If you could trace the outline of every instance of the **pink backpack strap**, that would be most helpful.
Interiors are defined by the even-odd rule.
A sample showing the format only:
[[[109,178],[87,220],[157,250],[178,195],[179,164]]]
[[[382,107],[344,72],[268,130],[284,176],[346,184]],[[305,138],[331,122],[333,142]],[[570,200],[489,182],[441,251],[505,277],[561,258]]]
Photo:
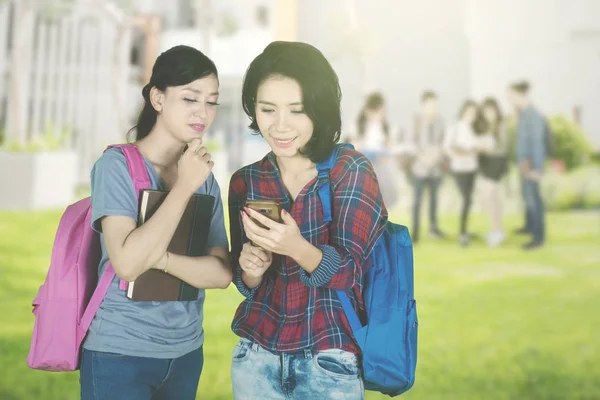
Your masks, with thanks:
[[[120,148],[126,159],[130,175],[134,184],[136,195],[139,201],[140,190],[149,189],[151,185],[149,177],[144,159],[137,146],[133,144],[122,144],[120,145],[112,145],[107,148]]]
[[[80,327],[83,332],[87,332],[90,326],[96,312],[99,308],[115,275],[115,272],[110,262],[109,262],[97,285],[97,286],[81,318]],[[127,289],[127,281],[120,281],[125,283],[125,289]]]
[[[148,173],[144,159],[137,146],[133,144],[120,144],[116,145],[111,145],[107,147],[107,151],[110,148],[120,148],[124,155],[128,166],[130,176],[134,184],[135,191],[137,200],[139,201],[140,192],[145,189],[150,189],[151,185],[150,179]],[[120,280],[119,288],[122,290],[127,290],[128,286],[128,281]],[[114,271],[110,262],[101,279],[101,282],[109,269],[112,271],[114,278]],[[112,280],[112,276],[108,282],[109,284]],[[100,289],[100,282],[97,289]],[[100,298],[101,300],[104,295]]]

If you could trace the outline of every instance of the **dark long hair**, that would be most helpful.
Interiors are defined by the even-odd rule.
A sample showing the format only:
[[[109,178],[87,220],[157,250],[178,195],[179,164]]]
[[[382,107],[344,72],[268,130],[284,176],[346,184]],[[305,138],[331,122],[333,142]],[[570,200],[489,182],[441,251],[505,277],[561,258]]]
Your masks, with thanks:
[[[249,117],[251,121],[249,128],[260,134],[256,118],[256,105],[258,89],[261,83],[270,77],[279,75],[295,80],[299,85],[302,91],[304,111],[313,123],[314,129],[312,137],[300,153],[314,162],[320,162],[327,158],[340,138],[341,130],[341,90],[337,75],[327,60],[319,50],[308,44],[300,42],[292,42],[276,41],[268,45],[261,54],[256,57],[249,66],[244,78],[242,93],[242,103],[244,111]]]
[[[459,121],[463,117],[467,109],[471,107],[475,107],[476,114],[475,118],[471,126],[475,134],[480,135],[486,132],[488,128],[488,124],[483,115],[481,106],[480,108],[475,101],[469,99],[464,102],[459,111],[458,116]]]
[[[503,115],[499,105],[495,98],[491,97],[487,97],[482,103],[481,107],[482,111],[487,107],[491,107],[495,110],[496,116],[496,120],[491,123],[490,129],[497,140],[500,136],[500,131],[503,120]]]
[[[358,133],[358,137],[363,137],[365,133],[366,125],[366,118],[367,110],[377,110],[384,106],[385,101],[382,94],[378,92],[374,92],[369,95],[359,115],[357,122]],[[390,136],[389,135],[389,125],[385,117],[382,122],[383,130],[386,137]]]
[[[169,87],[186,85],[196,80],[213,74],[218,80],[218,73],[215,64],[208,57],[198,50],[188,46],[180,45],[171,48],[163,53],[157,58],[152,70],[152,75],[149,82],[142,90],[142,95],[144,99],[144,104],[138,118],[137,123],[128,133],[129,136],[134,132],[136,133],[135,140],[139,140],[147,136],[153,128],[156,122],[158,114],[152,105],[150,99],[150,91],[154,87],[163,92]]]

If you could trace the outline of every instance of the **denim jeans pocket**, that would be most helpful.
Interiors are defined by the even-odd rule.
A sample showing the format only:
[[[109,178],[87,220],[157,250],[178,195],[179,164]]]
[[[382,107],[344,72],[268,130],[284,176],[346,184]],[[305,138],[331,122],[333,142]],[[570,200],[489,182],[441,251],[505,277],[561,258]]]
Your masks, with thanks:
[[[328,375],[336,378],[349,379],[354,379],[359,378],[360,372],[358,364],[358,360],[355,354],[338,349],[330,349],[319,352],[313,359],[314,363],[317,370]]]
[[[232,354],[232,362],[241,362],[247,359],[251,352],[251,343],[249,340],[242,338],[235,347]]]
[[[129,358],[131,358],[131,356],[125,355],[122,354],[109,352],[93,351],[94,352],[91,352],[93,359],[104,359],[121,360]]]

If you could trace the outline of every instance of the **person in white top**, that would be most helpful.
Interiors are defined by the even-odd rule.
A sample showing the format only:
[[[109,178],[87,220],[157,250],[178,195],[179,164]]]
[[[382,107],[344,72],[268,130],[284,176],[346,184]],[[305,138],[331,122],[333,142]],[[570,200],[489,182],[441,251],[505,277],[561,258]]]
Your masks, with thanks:
[[[373,92],[368,96],[356,122],[356,131],[350,140],[357,150],[364,154],[372,163],[377,176],[381,191],[386,207],[390,208],[397,202],[397,194],[396,183],[394,179],[394,172],[390,170],[389,156],[386,153],[392,142],[390,133],[391,129],[386,117],[385,106],[385,101],[383,95],[378,92]]]
[[[366,99],[365,103],[359,114],[356,124],[356,131],[352,141],[357,149],[374,162],[377,157],[385,148],[388,143],[389,136],[389,125],[386,119],[385,112],[385,104],[383,96],[378,92],[370,94]]]
[[[468,218],[472,202],[472,196],[476,174],[478,169],[478,159],[479,153],[485,149],[485,143],[479,139],[477,133],[481,133],[485,132],[485,121],[480,114],[477,105],[474,101],[467,100],[460,109],[458,122],[449,128],[444,140],[444,149],[450,160],[450,169],[454,176],[462,198],[462,209],[460,219],[460,231],[459,242],[464,246],[469,245],[469,235],[467,231]]]

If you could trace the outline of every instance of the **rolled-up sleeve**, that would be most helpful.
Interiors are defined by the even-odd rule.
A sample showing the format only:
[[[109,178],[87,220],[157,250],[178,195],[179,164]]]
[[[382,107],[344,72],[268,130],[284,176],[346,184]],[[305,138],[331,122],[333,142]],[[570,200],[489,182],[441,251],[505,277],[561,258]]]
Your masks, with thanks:
[[[303,270],[300,271],[302,281],[306,286],[345,290],[351,288],[361,281],[367,259],[384,228],[387,220],[387,212],[384,205],[376,176],[370,162],[363,156],[359,154],[352,157],[347,163],[342,174],[333,191],[332,218],[328,244],[316,246],[322,251],[323,255],[321,262],[315,271],[310,274]]]

